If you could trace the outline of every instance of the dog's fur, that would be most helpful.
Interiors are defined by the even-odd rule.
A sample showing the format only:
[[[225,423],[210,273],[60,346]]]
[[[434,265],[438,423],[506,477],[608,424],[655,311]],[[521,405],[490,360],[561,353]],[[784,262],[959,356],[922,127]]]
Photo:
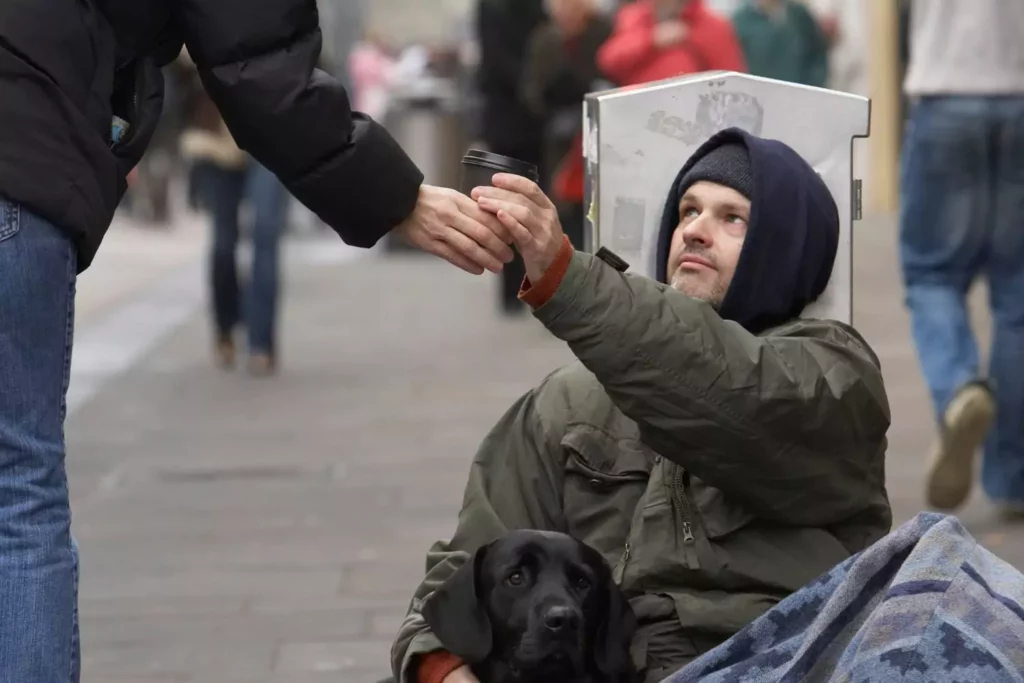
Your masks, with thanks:
[[[637,622],[626,598],[612,578],[611,569],[597,551],[562,533],[517,530],[483,547],[427,600],[422,612],[430,628],[448,651],[464,659],[482,683],[633,683],[637,676],[630,657],[630,646]]]

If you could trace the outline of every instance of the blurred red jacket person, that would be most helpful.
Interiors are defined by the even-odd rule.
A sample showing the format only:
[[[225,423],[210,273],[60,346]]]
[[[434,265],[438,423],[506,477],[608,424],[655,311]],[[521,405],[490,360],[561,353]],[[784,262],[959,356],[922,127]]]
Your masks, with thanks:
[[[598,64],[605,76],[620,86],[639,84],[698,72],[716,70],[746,71],[746,65],[740,45],[729,20],[706,7],[704,0],[685,0],[678,11],[678,18],[685,27],[685,37],[672,44],[659,46],[656,37],[656,28],[658,24],[658,6],[666,5],[665,0],[638,0],[622,7],[617,14],[614,32],[598,53]]]

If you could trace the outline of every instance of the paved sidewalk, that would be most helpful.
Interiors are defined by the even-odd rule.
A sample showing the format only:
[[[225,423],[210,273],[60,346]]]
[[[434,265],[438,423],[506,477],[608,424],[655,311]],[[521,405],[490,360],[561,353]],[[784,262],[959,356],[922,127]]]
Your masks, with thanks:
[[[313,240],[288,262],[280,376],[266,381],[211,369],[205,313],[199,308],[122,375],[105,380],[68,422],[69,468],[75,503],[74,528],[82,548],[83,680],[87,683],[311,683],[315,681],[373,682],[386,674],[390,643],[421,573],[427,546],[453,529],[467,466],[482,436],[514,399],[571,356],[533,320],[503,320],[496,315],[494,278],[474,278],[427,258],[371,255],[355,259]],[[889,462],[891,496],[901,522],[921,508],[921,470],[931,430],[930,413],[909,340],[896,272],[891,221],[872,221],[862,224],[856,241],[856,322],[883,359],[894,415]],[[994,551],[1024,567],[1024,530],[1000,527],[978,495],[962,516]]]
[[[173,272],[186,266],[196,264],[204,252],[208,230],[206,222],[201,215],[180,209],[178,213],[179,219],[171,226],[145,226],[120,215],[116,216],[92,265],[78,279],[76,303],[76,323],[80,328],[123,305],[139,292],[155,286]]]

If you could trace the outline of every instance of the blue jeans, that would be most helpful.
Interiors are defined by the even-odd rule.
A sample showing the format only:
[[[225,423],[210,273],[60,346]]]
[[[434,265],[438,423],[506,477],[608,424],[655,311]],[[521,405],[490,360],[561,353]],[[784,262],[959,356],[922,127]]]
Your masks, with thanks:
[[[207,163],[199,170],[206,206],[211,212],[214,231],[210,268],[214,320],[219,337],[228,337],[244,319],[249,334],[249,349],[251,353],[274,353],[279,284],[279,240],[286,218],[288,194],[274,174],[254,161],[244,170],[226,169]],[[236,255],[239,239],[239,208],[244,198],[252,204],[254,218],[252,230],[253,256],[252,269],[243,307],[242,287],[238,273]]]
[[[68,485],[65,472],[64,423],[72,346],[77,258],[73,243],[58,229],[25,209],[0,198],[0,683],[73,683],[79,680],[77,605],[78,553],[71,535]]]
[[[941,415],[960,386],[981,376],[977,344],[970,325],[965,299],[970,286],[980,276],[987,276],[994,327],[988,380],[996,396],[997,418],[985,448],[982,483],[988,497],[998,501],[1024,504],[1024,97],[935,97],[922,99],[912,108],[901,163],[900,253],[913,334],[937,415]]]

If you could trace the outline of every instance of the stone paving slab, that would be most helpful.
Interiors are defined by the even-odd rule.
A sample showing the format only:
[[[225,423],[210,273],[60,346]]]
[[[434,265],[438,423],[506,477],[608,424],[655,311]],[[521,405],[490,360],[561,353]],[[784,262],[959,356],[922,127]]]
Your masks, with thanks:
[[[199,214],[182,210],[174,224],[166,227],[144,225],[120,215],[116,216],[92,265],[78,278],[76,304],[76,322],[82,326],[131,299],[133,294],[155,285],[170,273],[186,265],[195,263],[202,255],[209,232],[206,220]]]
[[[531,318],[504,319],[495,314],[496,281],[473,277],[427,258],[370,256],[343,264],[327,256],[288,269],[282,331],[282,375],[266,381],[211,369],[205,313],[200,311],[125,374],[105,386],[79,408],[68,423],[69,471],[74,501],[74,529],[82,548],[83,680],[87,683],[234,683],[312,683],[322,681],[375,681],[387,673],[389,645],[421,573],[427,546],[452,532],[469,462],[483,436],[514,399],[572,356]],[[930,412],[909,339],[893,246],[895,233],[891,220],[862,223],[855,241],[856,323],[882,358],[894,414],[889,461],[889,487],[898,522],[920,510],[922,467],[932,430]],[[988,546],[1018,566],[1024,566],[1024,530],[1001,525],[978,493],[961,516]]]

